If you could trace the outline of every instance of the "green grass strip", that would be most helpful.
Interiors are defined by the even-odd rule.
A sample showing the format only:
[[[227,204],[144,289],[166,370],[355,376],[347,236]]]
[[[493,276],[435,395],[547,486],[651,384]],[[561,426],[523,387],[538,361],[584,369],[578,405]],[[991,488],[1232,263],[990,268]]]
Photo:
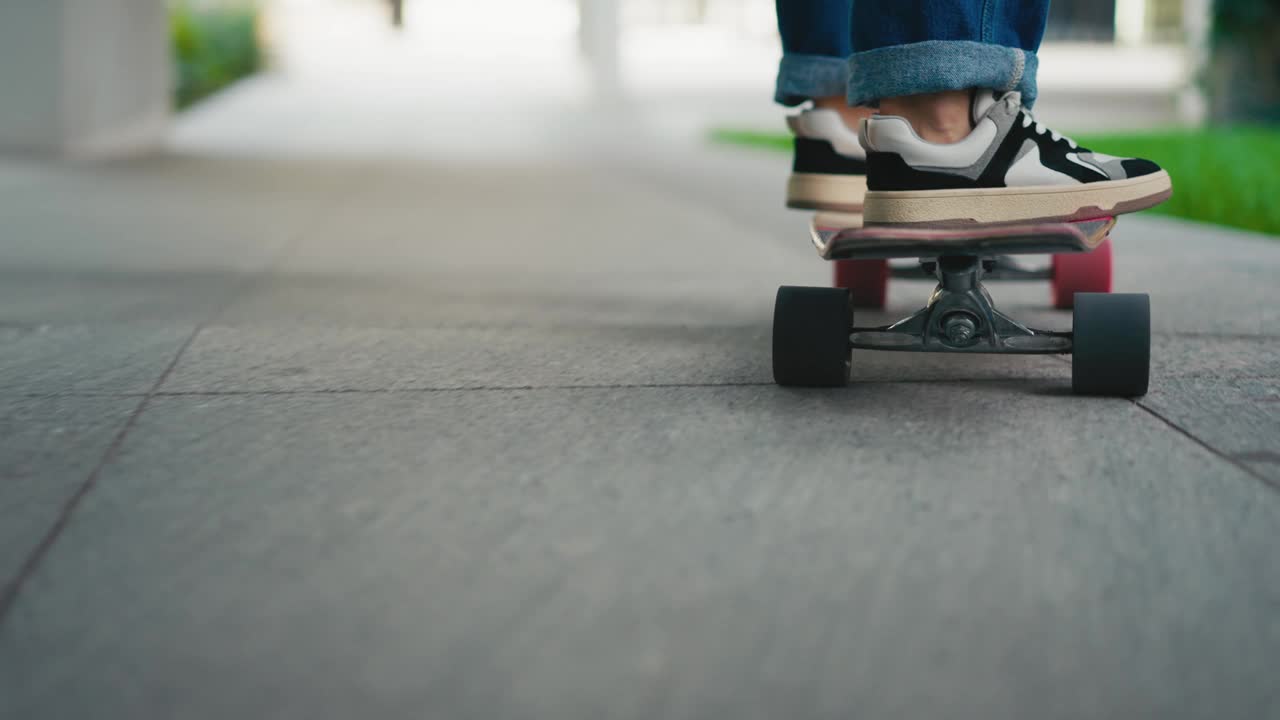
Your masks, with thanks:
[[[1174,193],[1170,200],[1150,212],[1273,234],[1280,235],[1280,129],[1268,127],[1233,127],[1174,131],[1073,136],[1081,145],[1102,153],[1151,159],[1167,170],[1172,177]],[[791,151],[791,138],[788,134],[717,128],[711,135],[713,141],[741,146],[779,151]]]

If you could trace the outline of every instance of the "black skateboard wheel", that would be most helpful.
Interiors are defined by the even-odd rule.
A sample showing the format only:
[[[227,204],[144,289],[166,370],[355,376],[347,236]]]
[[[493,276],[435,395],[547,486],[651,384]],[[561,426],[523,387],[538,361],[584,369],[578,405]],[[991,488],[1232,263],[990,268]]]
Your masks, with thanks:
[[[1072,389],[1077,394],[1129,397],[1143,396],[1148,392],[1150,359],[1150,302],[1147,294],[1121,294],[1079,293],[1074,296],[1073,328]]]
[[[890,273],[888,261],[883,259],[861,259],[857,260],[834,260],[833,287],[850,290],[853,307],[880,309],[886,305],[887,290]]]
[[[779,288],[776,298],[773,326],[773,371],[775,382],[784,386],[834,387],[847,385],[850,373],[851,350],[849,335],[854,321],[850,293],[847,289],[785,286]]]

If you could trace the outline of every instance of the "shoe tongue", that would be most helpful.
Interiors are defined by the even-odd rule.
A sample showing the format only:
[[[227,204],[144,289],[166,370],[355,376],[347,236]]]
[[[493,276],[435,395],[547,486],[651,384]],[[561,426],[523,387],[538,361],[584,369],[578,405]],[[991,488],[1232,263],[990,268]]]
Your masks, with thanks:
[[[982,118],[984,118],[990,110],[998,101],[998,92],[986,89],[979,89],[974,92],[974,96],[971,105],[971,120],[975,126]]]

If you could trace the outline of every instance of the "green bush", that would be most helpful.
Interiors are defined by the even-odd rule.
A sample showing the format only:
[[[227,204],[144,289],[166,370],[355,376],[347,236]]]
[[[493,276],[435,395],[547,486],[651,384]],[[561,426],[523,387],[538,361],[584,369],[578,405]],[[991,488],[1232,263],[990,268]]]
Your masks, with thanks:
[[[197,9],[181,1],[173,5],[170,12],[171,37],[175,67],[175,101],[178,107],[185,107],[258,70],[262,64],[262,53],[259,43],[257,11],[247,5],[231,5]]]

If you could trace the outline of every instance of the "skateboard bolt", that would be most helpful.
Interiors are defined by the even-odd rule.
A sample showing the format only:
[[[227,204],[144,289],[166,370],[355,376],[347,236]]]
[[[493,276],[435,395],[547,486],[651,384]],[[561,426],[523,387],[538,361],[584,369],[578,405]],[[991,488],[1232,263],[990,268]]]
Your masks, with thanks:
[[[972,339],[976,331],[976,325],[972,319],[966,315],[957,313],[949,317],[945,320],[943,328],[947,338],[952,344],[960,345],[966,343]]]

